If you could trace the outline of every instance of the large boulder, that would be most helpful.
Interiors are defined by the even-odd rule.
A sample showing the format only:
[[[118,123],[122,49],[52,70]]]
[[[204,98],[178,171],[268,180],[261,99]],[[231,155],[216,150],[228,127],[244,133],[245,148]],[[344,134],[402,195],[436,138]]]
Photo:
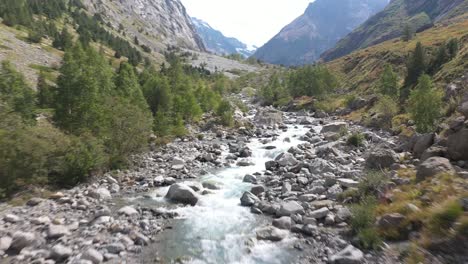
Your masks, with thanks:
[[[323,126],[321,132],[322,133],[338,133],[340,132],[348,129],[348,124],[345,122],[334,122],[336,123],[331,123]]]
[[[440,157],[431,157],[418,166],[416,178],[417,181],[422,181],[429,177],[432,177],[442,173],[455,174],[456,172],[455,170],[448,159]]]
[[[259,201],[259,198],[252,193],[247,191],[246,190],[240,199],[242,207],[243,206],[252,206],[257,202]]]
[[[185,204],[189,204],[193,206],[197,204],[198,200],[198,196],[193,189],[183,184],[179,183],[178,184],[174,184],[170,186],[168,193],[166,194],[166,198],[173,202]]]
[[[363,262],[364,256],[363,252],[356,248],[351,245],[349,245],[344,249],[331,257],[330,259],[330,263],[335,264],[358,264]]]
[[[402,224],[406,219],[407,218],[403,215],[398,213],[390,213],[392,214],[387,214],[382,216],[378,221],[377,224],[379,228],[384,229],[389,229],[400,228]]]
[[[272,225],[280,229],[284,229],[287,230],[291,229],[292,224],[292,220],[291,217],[285,216],[279,218],[278,219],[274,219]]]
[[[33,245],[36,241],[36,236],[32,233],[18,231],[13,234],[13,237],[9,249],[11,249],[19,252],[20,251],[24,248]]]
[[[111,193],[110,192],[107,188],[102,187],[97,189],[92,189],[88,191],[88,196],[92,197],[92,198],[105,200],[106,199],[111,199],[112,197]]]
[[[283,121],[283,116],[281,112],[272,108],[266,108],[258,111],[257,112],[254,118],[254,119],[257,124],[271,126],[282,123]]]
[[[295,158],[293,154],[286,152],[284,152],[275,158],[275,161],[282,167],[290,166],[294,166],[298,164],[298,162]]]
[[[178,157],[174,157],[171,162],[171,168],[176,170],[180,170],[184,168],[185,166],[185,161],[182,159]]]
[[[256,235],[257,235],[257,239],[261,240],[280,241],[287,237],[288,233],[287,231],[283,230],[270,226],[271,227],[267,227],[257,230]]]
[[[424,134],[416,136],[415,140],[414,138],[415,145],[413,147],[413,153],[416,158],[420,158],[421,156],[424,152],[427,149],[431,146],[432,146],[434,142],[435,134],[431,133],[427,133],[429,134]]]
[[[298,202],[294,201],[288,201],[282,203],[277,213],[278,216],[291,216],[291,215],[299,213],[300,214],[304,214],[304,209]]]
[[[388,168],[395,163],[398,162],[398,157],[397,155],[392,149],[388,148],[380,147],[376,147],[368,152],[366,155],[366,167],[370,169],[379,169]]]
[[[458,110],[458,111],[464,115],[467,120],[468,118],[468,101],[464,102],[460,105],[460,106]]]
[[[448,155],[451,159],[456,160],[468,160],[468,129],[466,128],[461,130],[456,133],[449,136],[448,138],[447,145],[447,149]]]

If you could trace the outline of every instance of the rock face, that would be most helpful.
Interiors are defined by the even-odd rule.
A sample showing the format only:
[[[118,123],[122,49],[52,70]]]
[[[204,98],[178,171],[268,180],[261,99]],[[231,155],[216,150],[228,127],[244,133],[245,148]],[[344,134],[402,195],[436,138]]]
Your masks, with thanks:
[[[419,166],[417,171],[416,180],[418,181],[422,181],[429,177],[432,177],[437,175],[438,174],[443,173],[454,174],[456,173],[453,167],[448,159],[440,157],[433,157],[426,160],[421,164]]]
[[[462,129],[454,134],[450,135],[448,138],[447,147],[447,151],[450,158],[454,160],[468,160],[468,129],[464,128],[466,129]]]
[[[173,184],[169,189],[168,193],[166,194],[166,198],[173,202],[192,205],[193,207],[198,201],[198,196],[193,190],[193,189],[183,184],[177,183],[179,184]]]
[[[203,20],[192,17],[192,21],[206,48],[209,51],[219,55],[240,54],[246,57],[249,57],[253,54],[254,50],[249,50],[246,44],[241,42],[237,39],[224,36],[223,33],[213,28],[207,23]]]
[[[100,13],[107,24],[109,21],[114,29],[118,29],[121,22],[124,27],[126,34],[132,38],[136,36],[140,43],[150,47],[154,50],[160,51],[164,49],[166,45],[170,45],[197,50],[205,51],[205,47],[183,5],[180,0],[122,0],[118,1],[106,0],[84,0],[83,2],[91,13]],[[155,39],[159,39],[163,41],[159,44]],[[141,29],[141,25],[145,25]]]
[[[464,9],[457,11],[461,13],[466,12],[466,6],[461,5],[465,0],[435,0],[431,1],[423,0],[395,0],[390,2],[386,8],[373,16],[360,26],[354,30],[344,38],[332,49],[327,51],[321,56],[326,62],[346,55],[356,50],[368,47],[402,35],[405,25],[407,24],[411,25],[413,31],[417,32],[433,25],[433,23],[441,20],[445,17],[450,17],[451,12],[456,10],[459,6]]]
[[[387,0],[318,0],[309,5],[304,14],[285,27],[272,39],[266,44],[257,50],[254,57],[266,62],[275,64],[296,65],[310,64],[317,60],[323,52],[332,47],[343,37],[366,20],[371,16],[385,7]]]

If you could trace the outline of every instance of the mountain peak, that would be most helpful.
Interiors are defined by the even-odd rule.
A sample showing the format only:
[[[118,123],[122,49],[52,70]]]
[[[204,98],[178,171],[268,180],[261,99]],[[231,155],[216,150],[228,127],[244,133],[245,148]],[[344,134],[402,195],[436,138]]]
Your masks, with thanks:
[[[334,46],[339,40],[374,14],[383,9],[389,0],[318,0],[309,4],[309,5],[303,14],[281,30],[275,37],[257,51],[254,56],[260,60],[275,64],[296,65],[300,65],[312,63],[319,59],[321,53]]]

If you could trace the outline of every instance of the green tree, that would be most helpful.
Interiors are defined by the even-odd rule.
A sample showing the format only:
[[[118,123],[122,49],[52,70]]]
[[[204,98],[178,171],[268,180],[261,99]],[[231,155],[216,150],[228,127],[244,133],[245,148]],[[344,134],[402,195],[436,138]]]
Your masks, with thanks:
[[[220,118],[220,123],[225,126],[231,126],[235,123],[234,122],[233,116],[234,112],[230,102],[226,100],[222,100],[218,106],[218,107],[216,111],[217,116]]]
[[[395,99],[399,97],[398,77],[397,76],[394,72],[392,67],[391,65],[387,65],[384,70],[381,77],[379,85],[380,94],[389,96]]]
[[[143,93],[150,108],[154,115],[160,111],[165,112],[169,111],[171,107],[172,103],[172,97],[171,88],[168,80],[165,76],[161,76],[156,73],[147,80],[143,86]]]
[[[39,73],[37,86],[38,94],[37,93],[38,101],[38,105],[42,108],[52,108],[53,106],[55,95],[55,90],[53,86],[48,83],[44,72],[42,71]]]
[[[336,78],[326,67],[322,66],[305,66],[293,71],[290,75],[288,85],[288,89],[293,97],[305,96],[309,96],[322,97],[331,92],[335,89],[338,83]]]
[[[413,37],[414,33],[412,28],[409,24],[405,24],[404,28],[403,29],[402,36],[402,40],[406,42],[410,41]]]
[[[21,115],[24,119],[29,120],[33,120],[35,113],[36,104],[35,99],[35,95],[34,91],[30,88],[25,79],[23,75],[17,71],[9,61],[4,61],[1,63],[0,74],[0,102],[3,102],[9,105],[13,110]]]
[[[61,50],[65,50],[73,46],[73,39],[71,35],[68,31],[66,26],[64,26],[61,32],[54,40],[52,44],[54,48],[56,48]]]
[[[426,75],[422,75],[419,79],[418,84],[414,90],[411,94],[409,100],[409,112],[412,118],[415,122],[416,126],[418,132],[425,133],[432,131],[435,127],[436,121],[441,115],[443,103],[442,99],[443,97],[442,93],[436,89],[433,84],[430,76]]]
[[[417,83],[419,77],[426,72],[427,68],[426,59],[425,49],[422,44],[418,42],[413,53],[409,57],[407,63],[407,74],[404,83],[404,89],[402,90],[401,97],[402,101],[407,99],[413,86]]]
[[[133,104],[138,105],[141,109],[146,110],[148,109],[148,105],[143,94],[137,75],[133,66],[125,62],[121,64],[116,77],[115,83],[118,96],[126,99]]]
[[[451,59],[453,59],[457,54],[459,50],[459,43],[458,39],[454,38],[451,38],[447,44],[447,51],[450,58]]]
[[[446,44],[444,43],[442,43],[439,47],[436,54],[431,63],[429,71],[432,74],[437,73],[435,72],[439,71],[443,64],[444,64],[449,61],[450,57],[448,53]]]
[[[60,75],[58,79],[57,94],[55,103],[56,107],[56,113],[55,118],[59,126],[70,132],[78,134],[88,130],[94,133],[98,133],[101,129],[105,120],[103,100],[114,90],[113,76],[113,72],[106,60],[98,53],[90,47],[84,49],[78,44],[66,52],[63,64],[60,70]]]
[[[32,14],[30,8],[26,0],[2,0],[0,3],[0,15],[3,19],[3,23],[8,26],[13,26],[18,25],[29,26],[33,23]]]

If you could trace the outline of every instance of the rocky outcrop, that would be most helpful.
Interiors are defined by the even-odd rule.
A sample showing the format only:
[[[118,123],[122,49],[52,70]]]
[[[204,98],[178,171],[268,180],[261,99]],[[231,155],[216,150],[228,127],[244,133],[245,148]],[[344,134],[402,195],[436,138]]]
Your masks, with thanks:
[[[195,29],[189,16],[180,0],[132,0],[134,1],[126,0],[115,1],[109,0],[84,0],[83,2],[92,13],[99,13],[107,23],[110,23],[114,29],[118,29],[121,23],[127,36],[132,38],[137,37],[140,43],[148,46],[157,51],[162,51],[168,45],[197,50],[205,50],[204,44]],[[161,42],[155,41],[156,40],[161,40]]]

